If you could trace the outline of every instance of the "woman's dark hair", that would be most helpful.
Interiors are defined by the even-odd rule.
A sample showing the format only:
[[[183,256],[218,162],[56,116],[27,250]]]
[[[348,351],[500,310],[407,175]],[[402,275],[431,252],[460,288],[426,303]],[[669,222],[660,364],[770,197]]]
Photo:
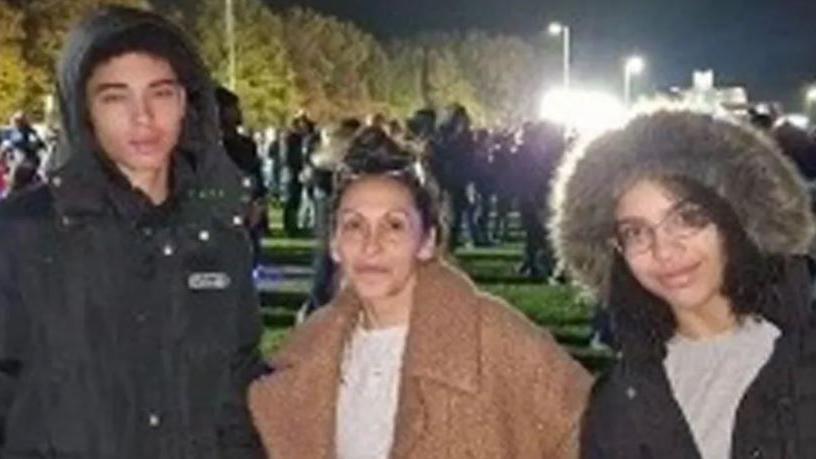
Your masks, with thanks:
[[[730,301],[732,309],[738,320],[750,315],[768,315],[769,309],[775,306],[773,285],[778,283],[783,275],[783,261],[781,257],[765,254],[751,241],[730,204],[713,190],[685,177],[672,176],[655,178],[657,182],[665,186],[680,199],[699,205],[717,228],[722,238],[725,259],[722,292]],[[609,294],[607,298],[618,337],[623,344],[627,341],[627,336],[636,335],[638,344],[647,341],[649,348],[641,350],[662,358],[665,354],[665,342],[675,334],[677,322],[668,304],[647,290],[638,282],[621,254],[616,251],[611,270]]]
[[[418,155],[401,146],[380,128],[369,127],[364,129],[354,137],[342,162],[335,173],[333,192],[331,202],[331,227],[335,229],[337,212],[343,195],[350,186],[361,178],[380,176],[388,177],[405,186],[409,191],[420,216],[423,231],[427,234],[432,230],[436,230],[438,245],[442,239],[440,218],[438,189],[429,176]]]

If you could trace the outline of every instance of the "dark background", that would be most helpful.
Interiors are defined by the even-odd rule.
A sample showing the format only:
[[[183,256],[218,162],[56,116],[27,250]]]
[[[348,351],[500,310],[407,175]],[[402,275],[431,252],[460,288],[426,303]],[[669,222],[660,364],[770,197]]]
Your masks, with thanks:
[[[645,89],[690,86],[691,72],[695,69],[714,69],[718,86],[737,84],[746,86],[752,100],[781,100],[791,112],[801,110],[805,85],[816,80],[816,0],[670,0],[337,0],[266,0],[272,7],[305,6],[352,21],[381,39],[405,37],[423,31],[465,30],[473,28],[528,37],[543,30],[550,21],[558,20],[571,25],[574,79],[588,85],[619,91],[622,60],[627,54],[640,53],[647,59],[647,72],[639,83]]]

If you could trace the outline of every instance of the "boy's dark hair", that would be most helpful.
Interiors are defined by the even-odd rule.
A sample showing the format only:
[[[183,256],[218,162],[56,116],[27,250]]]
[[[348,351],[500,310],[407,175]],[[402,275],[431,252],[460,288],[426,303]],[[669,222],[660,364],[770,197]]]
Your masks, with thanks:
[[[195,89],[194,84],[196,71],[190,57],[190,50],[183,48],[178,41],[178,37],[170,30],[157,27],[151,23],[145,23],[126,30],[119,34],[115,38],[93,48],[83,63],[81,70],[82,82],[86,82],[96,67],[116,57],[133,52],[141,52],[167,61],[173,69],[181,84],[188,90]]]

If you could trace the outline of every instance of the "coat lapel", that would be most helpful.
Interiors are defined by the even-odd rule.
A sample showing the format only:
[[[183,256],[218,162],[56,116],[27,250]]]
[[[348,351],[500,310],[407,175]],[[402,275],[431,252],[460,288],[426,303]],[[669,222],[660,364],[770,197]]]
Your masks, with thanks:
[[[446,406],[445,400],[436,400],[439,390],[472,394],[478,390],[479,363],[479,321],[473,284],[454,269],[440,262],[432,262],[420,268],[403,364],[399,402],[391,458],[398,459],[410,457],[420,441],[428,432],[430,411]]]
[[[473,284],[457,271],[441,262],[433,261],[420,268],[401,373],[400,390],[391,457],[397,459],[410,457],[432,426],[429,421],[433,410],[446,409],[446,404],[438,394],[450,391],[473,395],[478,389],[480,347],[478,301]],[[276,372],[252,385],[250,392],[250,404],[255,422],[269,452],[277,457],[307,459],[335,458],[335,432],[337,395],[344,346],[356,323],[361,304],[350,290],[344,290],[332,304],[319,312],[298,330],[273,361]]]
[[[693,435],[681,409],[673,395],[669,380],[660,361],[640,361],[636,363],[641,378],[637,378],[635,386],[636,390],[633,394],[638,399],[634,402],[640,404],[640,408],[632,411],[644,421],[633,425],[640,426],[643,430],[637,433],[645,443],[651,445],[651,450],[661,457],[680,457],[692,459],[700,458]],[[666,438],[666,432],[670,432],[671,444],[655,443],[657,439]]]
[[[250,403],[258,430],[262,435],[267,450],[275,457],[294,457],[306,459],[326,459],[335,457],[335,415],[342,354],[346,338],[356,323],[356,305],[348,301],[339,301],[333,306],[325,308],[293,334],[293,340],[285,346],[272,362],[275,372],[252,385],[250,392]]]

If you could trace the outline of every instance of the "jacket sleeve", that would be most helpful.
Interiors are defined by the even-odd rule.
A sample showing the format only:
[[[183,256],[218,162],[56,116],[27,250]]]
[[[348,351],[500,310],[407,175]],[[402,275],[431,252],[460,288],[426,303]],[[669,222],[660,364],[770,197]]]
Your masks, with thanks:
[[[230,392],[227,396],[221,411],[221,418],[219,422],[219,443],[222,459],[249,459],[265,457],[259,438],[251,420],[247,405],[247,393],[249,385],[252,381],[267,372],[267,368],[262,359],[259,346],[262,329],[258,297],[253,285],[251,274],[248,268],[243,277],[236,325],[238,329],[236,344],[230,356]]]

